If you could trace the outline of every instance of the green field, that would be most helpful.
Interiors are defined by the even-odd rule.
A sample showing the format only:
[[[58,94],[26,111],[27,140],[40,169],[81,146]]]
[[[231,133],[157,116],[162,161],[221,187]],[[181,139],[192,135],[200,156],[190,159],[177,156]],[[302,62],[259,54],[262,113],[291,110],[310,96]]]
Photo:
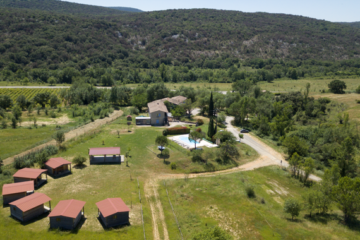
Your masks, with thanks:
[[[298,80],[276,80],[270,83],[266,82],[259,82],[258,85],[263,89],[273,92],[283,92],[300,91],[304,91],[307,83],[311,84],[310,92],[315,94],[315,93],[319,94],[321,90],[328,90],[328,84],[335,79],[300,79]],[[356,88],[360,85],[360,79],[339,79],[345,82],[347,86],[346,91],[349,92],[354,92]]]
[[[54,89],[40,88],[0,88],[0,95],[9,95],[15,104],[18,96],[23,95],[25,96],[27,100],[31,100],[36,94],[41,93],[48,92],[51,94],[59,95],[61,89],[57,88]]]
[[[342,213],[334,207],[332,212],[327,216],[316,215],[312,220],[304,210],[295,221],[291,221],[291,217],[283,212],[283,202],[289,198],[298,198],[301,202],[301,197],[308,189],[303,187],[297,180],[292,178],[286,171],[274,166],[247,172],[243,172],[204,178],[169,180],[162,181],[159,190],[161,199],[167,219],[170,239],[181,239],[166,193],[166,187],[185,240],[188,239],[195,234],[218,225],[236,239],[359,239],[358,232],[360,228],[351,229],[341,223]],[[245,187],[248,184],[254,185],[256,198],[251,200],[246,196]],[[265,203],[260,202],[263,198]]]

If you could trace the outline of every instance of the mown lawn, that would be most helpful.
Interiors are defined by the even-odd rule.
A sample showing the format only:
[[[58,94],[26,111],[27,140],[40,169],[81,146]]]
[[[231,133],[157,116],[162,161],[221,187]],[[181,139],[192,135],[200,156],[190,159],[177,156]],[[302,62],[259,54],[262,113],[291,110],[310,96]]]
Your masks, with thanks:
[[[52,157],[60,156],[71,161],[75,155],[81,155],[87,158],[84,168],[73,168],[73,174],[56,179],[49,178],[49,182],[36,191],[47,194],[52,200],[52,208],[61,200],[70,199],[76,199],[86,201],[85,210],[86,219],[79,230],[74,232],[66,232],[49,230],[49,220],[46,216],[24,225],[9,216],[10,212],[8,206],[0,209],[0,239],[36,238],[41,239],[113,239],[117,238],[126,239],[143,239],[143,232],[141,221],[139,194],[137,179],[139,180],[143,206],[146,235],[146,239],[152,239],[152,231],[151,212],[143,191],[144,183],[157,175],[167,173],[187,173],[197,171],[205,171],[204,163],[193,163],[187,151],[172,143],[169,147],[171,156],[165,161],[159,156],[160,152],[156,149],[155,138],[162,133],[164,128],[158,127],[138,127],[131,125],[129,133],[126,119],[124,115],[110,124],[103,126],[100,130],[69,141],[65,144],[66,150]],[[96,218],[97,210],[95,203],[108,197],[121,197],[127,205],[132,207],[130,218],[131,225],[123,228],[112,230],[104,230]],[[123,155],[130,149],[130,157],[126,158],[128,166],[124,163],[120,165],[89,165],[88,150],[92,147],[113,147],[119,146]],[[254,159],[258,156],[254,151],[246,146],[238,144],[241,156],[237,164],[217,165],[219,169],[230,168]],[[171,170],[170,162],[175,162],[178,166],[176,170]]]
[[[311,219],[304,210],[296,220],[292,221],[290,215],[283,213],[283,203],[288,198],[296,198],[301,200],[301,195],[308,191],[298,180],[291,178],[288,173],[274,166],[247,172],[242,172],[212,177],[162,181],[159,188],[161,200],[165,211],[171,239],[181,239],[166,193],[166,187],[181,228],[184,239],[189,239],[195,234],[215,226],[219,226],[237,239],[359,239],[360,226],[353,230],[342,224],[342,213],[334,207],[332,212],[327,216],[317,216]],[[248,183],[255,187],[256,198],[250,199],[246,196],[245,187]]]

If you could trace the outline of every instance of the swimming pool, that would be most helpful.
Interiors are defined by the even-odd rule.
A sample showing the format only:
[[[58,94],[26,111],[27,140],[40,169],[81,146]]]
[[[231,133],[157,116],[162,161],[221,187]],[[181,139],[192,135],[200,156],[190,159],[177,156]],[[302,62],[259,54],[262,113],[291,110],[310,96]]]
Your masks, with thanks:
[[[180,140],[188,144],[195,144],[195,141],[197,145],[198,144],[200,143],[198,142],[193,140],[189,140],[188,136],[180,136],[179,139]]]

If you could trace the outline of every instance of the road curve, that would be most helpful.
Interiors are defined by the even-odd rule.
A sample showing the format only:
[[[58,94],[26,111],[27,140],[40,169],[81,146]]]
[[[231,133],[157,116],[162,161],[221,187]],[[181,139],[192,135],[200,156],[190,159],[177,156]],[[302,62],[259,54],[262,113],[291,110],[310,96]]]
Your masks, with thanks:
[[[241,142],[247,144],[260,154],[261,158],[257,160],[257,164],[261,167],[271,165],[277,165],[285,167],[289,167],[289,165],[282,155],[269,146],[264,143],[260,140],[246,133],[242,135],[245,137],[242,140],[241,138]],[[227,126],[227,130],[231,132],[239,141],[240,139],[239,135],[240,131],[231,124],[231,121],[235,118],[233,117],[227,116],[226,119]],[[310,179],[314,181],[321,181],[321,178],[318,177],[314,175],[310,175],[309,178]],[[253,167],[256,168],[256,166]]]

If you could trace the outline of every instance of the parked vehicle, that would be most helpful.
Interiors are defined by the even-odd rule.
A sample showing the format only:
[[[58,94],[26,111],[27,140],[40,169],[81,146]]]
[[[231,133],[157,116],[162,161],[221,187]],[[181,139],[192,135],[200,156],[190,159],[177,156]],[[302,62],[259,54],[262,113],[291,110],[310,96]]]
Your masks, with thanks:
[[[249,130],[245,129],[242,129],[241,128],[240,133],[249,133]]]

